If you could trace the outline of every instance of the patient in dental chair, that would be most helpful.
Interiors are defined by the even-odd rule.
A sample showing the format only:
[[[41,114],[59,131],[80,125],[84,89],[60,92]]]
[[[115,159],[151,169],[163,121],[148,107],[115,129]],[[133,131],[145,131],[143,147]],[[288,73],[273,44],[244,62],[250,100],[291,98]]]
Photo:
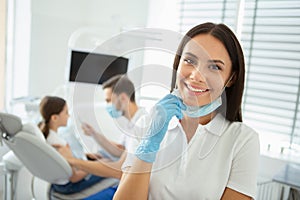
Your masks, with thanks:
[[[58,136],[57,131],[59,127],[66,126],[69,117],[68,108],[67,104],[65,100],[59,97],[51,96],[47,96],[42,99],[40,106],[40,113],[43,119],[39,126],[47,142],[51,145],[58,145],[69,146],[65,140]],[[52,189],[56,192],[64,194],[71,194],[79,192],[95,184],[104,179],[103,177],[96,176],[75,168],[72,168],[73,172],[72,176],[67,180],[64,181],[59,184],[53,184]]]

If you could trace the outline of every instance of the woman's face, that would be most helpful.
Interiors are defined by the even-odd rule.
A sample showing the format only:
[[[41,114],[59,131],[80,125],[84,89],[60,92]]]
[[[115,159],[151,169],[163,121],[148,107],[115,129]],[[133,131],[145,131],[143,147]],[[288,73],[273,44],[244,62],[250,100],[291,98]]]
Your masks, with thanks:
[[[68,109],[67,105],[65,105],[63,109],[58,115],[59,120],[60,124],[60,126],[66,126],[68,121],[69,116]]]
[[[229,81],[231,74],[232,64],[228,53],[223,43],[211,35],[207,34],[201,34],[192,38],[186,45],[183,51],[178,69],[177,78],[177,84],[183,100],[186,105],[193,106],[202,106],[208,104],[220,96],[225,85]]]

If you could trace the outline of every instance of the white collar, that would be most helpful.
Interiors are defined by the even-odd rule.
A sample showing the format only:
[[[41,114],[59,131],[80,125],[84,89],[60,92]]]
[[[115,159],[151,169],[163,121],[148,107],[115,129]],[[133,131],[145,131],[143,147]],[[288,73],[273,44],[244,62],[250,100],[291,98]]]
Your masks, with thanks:
[[[132,128],[138,124],[139,122],[139,120],[141,120],[143,116],[146,117],[148,116],[148,114],[146,110],[144,108],[140,107],[138,109],[130,120],[129,120],[126,118],[128,122],[127,125],[128,128]]]
[[[145,109],[140,107],[138,109],[130,120],[130,122],[134,124],[142,115],[147,115],[147,113]]]
[[[204,128],[209,132],[215,135],[219,136],[223,135],[222,134],[228,126],[229,124],[229,122],[222,114],[218,113],[208,124],[204,125]]]
[[[208,124],[204,125],[199,124],[199,126],[201,126],[205,129],[210,133],[219,136],[221,136],[225,129],[228,127],[229,123],[229,122],[222,114],[218,113]],[[180,126],[180,121],[175,117],[173,117],[170,122],[168,128],[168,130],[172,130]]]
[[[52,133],[53,134],[57,134],[57,132],[51,129],[49,129],[49,134]]]

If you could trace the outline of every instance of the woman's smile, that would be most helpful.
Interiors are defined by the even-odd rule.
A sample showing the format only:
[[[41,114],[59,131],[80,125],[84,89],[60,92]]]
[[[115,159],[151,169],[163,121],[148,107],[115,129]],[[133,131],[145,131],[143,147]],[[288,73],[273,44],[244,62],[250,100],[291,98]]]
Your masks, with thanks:
[[[184,83],[186,87],[190,92],[194,93],[194,95],[200,95],[204,93],[209,91],[209,89],[205,87],[201,86],[197,86],[186,82]]]

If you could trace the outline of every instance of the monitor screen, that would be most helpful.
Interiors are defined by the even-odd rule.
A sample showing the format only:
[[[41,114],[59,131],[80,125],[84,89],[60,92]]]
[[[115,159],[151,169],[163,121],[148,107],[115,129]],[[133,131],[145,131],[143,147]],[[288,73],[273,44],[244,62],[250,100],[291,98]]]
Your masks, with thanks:
[[[113,76],[119,74],[124,74],[127,72],[128,64],[128,59],[123,57],[117,57],[117,56],[85,52],[72,50],[71,55],[69,81],[74,82],[81,82],[86,83],[101,84]]]

